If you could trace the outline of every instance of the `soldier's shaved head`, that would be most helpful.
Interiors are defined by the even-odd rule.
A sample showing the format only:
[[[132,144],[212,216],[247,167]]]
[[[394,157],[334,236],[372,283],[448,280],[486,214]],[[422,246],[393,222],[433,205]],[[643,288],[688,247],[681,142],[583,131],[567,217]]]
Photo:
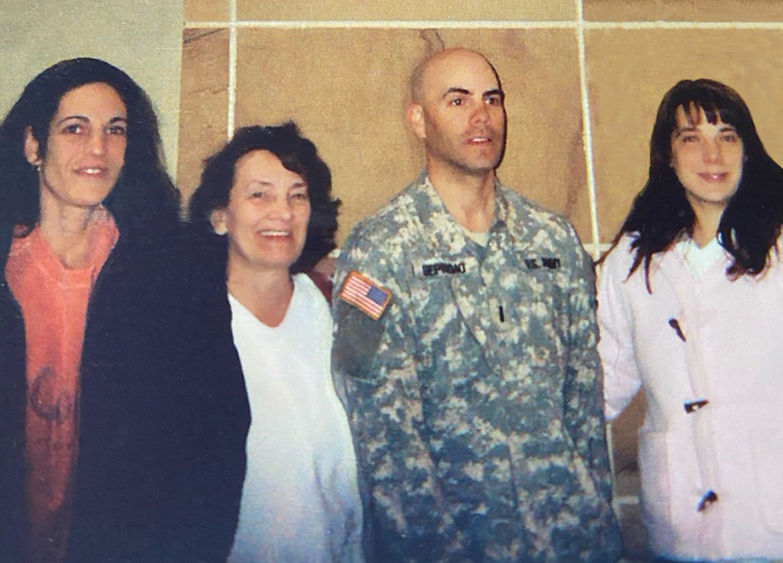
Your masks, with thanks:
[[[461,47],[456,47],[442,50],[428,57],[417,65],[414,69],[411,75],[409,84],[410,88],[411,102],[419,104],[423,103],[428,85],[428,78],[432,71],[448,61],[461,57],[477,57],[484,61],[496,78],[500,88],[500,81],[498,73],[490,61],[482,54],[473,50]]]

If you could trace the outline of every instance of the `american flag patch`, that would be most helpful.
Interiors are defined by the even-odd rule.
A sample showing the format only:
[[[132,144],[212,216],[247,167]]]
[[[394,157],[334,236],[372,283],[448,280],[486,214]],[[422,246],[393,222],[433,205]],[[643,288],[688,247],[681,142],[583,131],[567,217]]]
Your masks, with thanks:
[[[345,279],[339,293],[339,298],[354,306],[372,318],[376,320],[380,318],[387,306],[391,298],[391,292],[387,289],[377,285],[369,279],[358,272],[354,270],[349,273]]]

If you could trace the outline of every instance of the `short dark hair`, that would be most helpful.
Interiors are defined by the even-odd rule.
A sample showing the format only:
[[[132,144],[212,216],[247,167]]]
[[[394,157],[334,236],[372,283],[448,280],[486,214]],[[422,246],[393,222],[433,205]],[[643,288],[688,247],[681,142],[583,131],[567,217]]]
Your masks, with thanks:
[[[783,170],[767,153],[759,136],[747,105],[735,90],[717,81],[702,78],[695,80],[681,80],[666,93],[659,107],[650,143],[649,177],[643,189],[636,197],[631,210],[614,241],[615,246],[625,232],[634,235],[632,247],[636,251],[629,276],[643,263],[649,290],[649,270],[651,257],[656,253],[668,249],[683,232],[692,234],[695,220],[694,212],[686,198],[684,189],[671,165],[671,137],[676,125],[676,110],[681,107],[690,120],[702,110],[709,123],[715,124],[719,120],[734,127],[743,143],[744,157],[743,172],[737,189],[724,209],[718,229],[718,240],[734,259],[726,272],[732,280],[744,274],[757,275],[764,271],[769,261],[770,250],[776,246],[783,220]]]
[[[131,226],[148,229],[153,224],[164,224],[177,221],[179,210],[179,193],[166,172],[156,116],[151,103],[144,91],[125,72],[102,60],[91,58],[76,58],[58,62],[37,75],[26,87],[0,125],[0,219],[32,229],[40,218],[39,185],[37,173],[27,160],[24,153],[25,130],[29,127],[39,146],[39,156],[43,158],[46,154],[50,123],[66,93],[86,84],[103,83],[113,88],[126,106],[128,125],[124,165],[116,184],[104,203],[115,219],[120,229]]]
[[[340,201],[331,197],[331,174],[327,165],[319,156],[315,145],[309,139],[302,137],[295,123],[290,121],[279,126],[250,126],[237,129],[231,140],[220,150],[206,159],[200,182],[192,196],[189,206],[189,220],[199,231],[212,232],[210,217],[213,211],[224,208],[228,205],[235,174],[235,166],[238,160],[247,153],[258,150],[266,150],[275,155],[285,168],[301,176],[307,183],[311,209],[305,244],[301,255],[291,267],[291,273],[307,272],[322,258],[336,247],[337,213]]]

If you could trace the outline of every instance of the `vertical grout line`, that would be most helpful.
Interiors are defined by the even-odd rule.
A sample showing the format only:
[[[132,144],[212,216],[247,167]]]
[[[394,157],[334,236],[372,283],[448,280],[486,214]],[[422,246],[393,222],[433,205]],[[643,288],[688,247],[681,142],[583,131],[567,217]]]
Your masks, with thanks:
[[[230,9],[229,22],[229,76],[227,108],[227,142],[232,137],[235,125],[236,82],[237,50],[237,0],[229,0]]]
[[[576,0],[577,20],[576,31],[578,47],[580,82],[580,91],[582,106],[583,138],[583,145],[585,156],[591,220],[593,252],[593,257],[597,259],[601,252],[596,251],[600,243],[597,208],[597,203],[593,162],[592,135],[590,117],[590,107],[587,88],[584,29],[583,5],[582,0]]]
[[[590,117],[590,107],[587,87],[584,27],[583,0],[575,0],[577,9],[577,24],[576,29],[578,48],[583,127],[583,137],[589,198],[592,233],[593,238],[591,251],[594,260],[600,258],[600,238],[597,209],[597,203],[593,162],[592,132]],[[605,427],[612,494],[612,507],[619,520],[619,507],[616,499],[617,487],[612,426],[606,421]]]

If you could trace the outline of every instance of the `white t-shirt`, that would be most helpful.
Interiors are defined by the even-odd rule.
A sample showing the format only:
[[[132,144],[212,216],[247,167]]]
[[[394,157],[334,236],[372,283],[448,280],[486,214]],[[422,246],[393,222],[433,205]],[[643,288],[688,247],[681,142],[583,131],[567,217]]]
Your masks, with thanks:
[[[697,279],[702,279],[707,270],[720,258],[723,257],[725,251],[716,238],[711,239],[704,247],[699,247],[690,237],[676,243],[676,247]]]
[[[294,292],[284,319],[278,327],[266,326],[230,294],[233,338],[241,360],[252,416],[247,442],[248,465],[242,495],[239,523],[229,561],[233,563],[257,561],[302,562],[361,561],[361,505],[357,488],[355,456],[345,413],[335,393],[330,366],[332,321],[327,303],[318,289],[305,274],[294,275]]]

